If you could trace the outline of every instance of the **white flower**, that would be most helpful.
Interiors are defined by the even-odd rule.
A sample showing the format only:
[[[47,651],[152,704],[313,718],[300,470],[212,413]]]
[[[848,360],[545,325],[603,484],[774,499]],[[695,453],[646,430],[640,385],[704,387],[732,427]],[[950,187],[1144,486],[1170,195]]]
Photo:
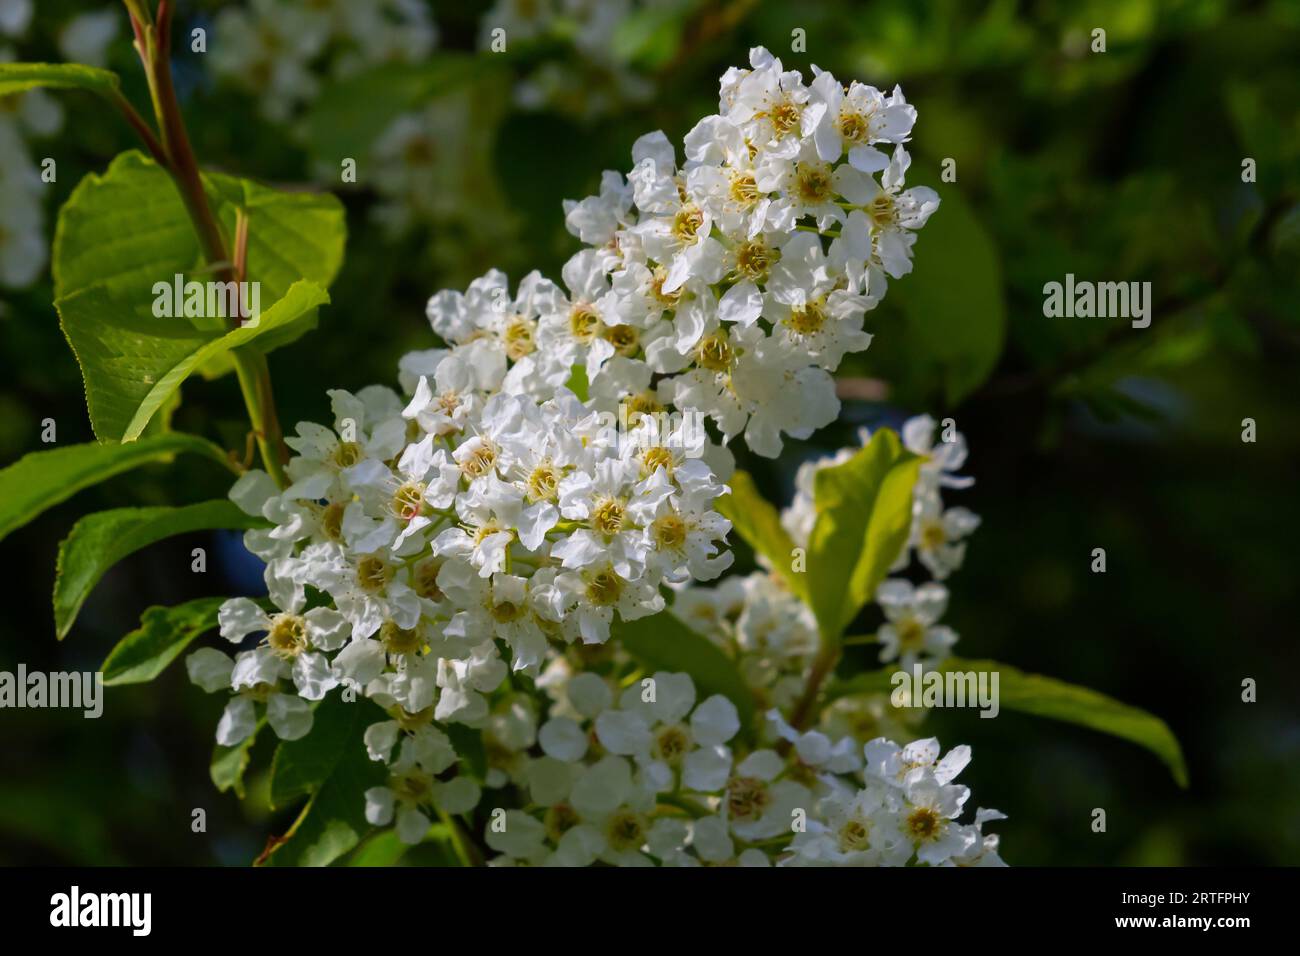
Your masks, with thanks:
[[[938,579],[942,580],[961,566],[964,560],[966,547],[963,539],[979,526],[980,518],[965,507],[945,508],[937,493],[919,487],[914,497],[913,525],[909,545],[915,549],[919,561]]]
[[[320,700],[337,684],[330,675],[330,668],[322,651],[338,650],[347,638],[349,628],[344,616],[334,609],[319,607],[303,612],[302,600],[295,600],[279,613],[269,614],[248,598],[238,598],[223,602],[218,615],[221,636],[234,643],[238,643],[251,633],[266,633],[258,653],[265,652],[290,665],[292,679],[300,694],[308,700]]]
[[[946,658],[959,637],[951,628],[936,624],[946,610],[949,595],[946,587],[933,581],[918,587],[903,579],[888,579],[879,585],[875,597],[889,621],[879,629],[878,638],[882,646],[879,658],[882,664],[897,659],[905,671],[924,656],[926,664],[934,664]]]

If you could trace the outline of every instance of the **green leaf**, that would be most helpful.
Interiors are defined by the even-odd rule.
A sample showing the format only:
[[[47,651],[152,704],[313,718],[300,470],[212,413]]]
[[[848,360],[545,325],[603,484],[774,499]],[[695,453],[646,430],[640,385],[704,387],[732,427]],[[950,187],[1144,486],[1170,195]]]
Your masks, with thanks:
[[[87,443],[30,453],[14,464],[0,471],[0,541],[11,532],[82,489],[144,464],[169,461],[178,453],[202,454],[225,465],[228,459],[220,448],[203,438],[181,433],[169,433],[140,439],[128,445]]]
[[[107,96],[116,94],[120,85],[117,75],[109,71],[79,64],[15,63],[0,64],[0,97],[23,92],[34,88],[81,89]]]
[[[906,543],[911,524],[912,494],[922,459],[904,450],[894,432],[882,428],[867,445],[845,463],[820,469],[815,476],[814,495],[817,519],[809,539],[808,558],[809,602],[824,638],[835,643],[875,591]]]
[[[344,720],[320,712],[334,699],[328,698],[317,709],[317,720],[325,720],[300,741],[280,743],[282,749],[289,743],[301,744],[320,734],[319,742],[295,749],[303,755],[309,750],[319,752],[299,763],[298,757],[292,757],[296,768],[280,785],[280,796],[298,790],[310,780],[313,786],[312,796],[283,840],[260,863],[270,866],[326,866],[352,850],[373,829],[364,816],[364,791],[385,781],[386,771],[383,764],[370,760],[363,742],[364,729],[382,714],[369,699],[362,698],[350,703],[342,701],[340,694],[337,705],[347,709],[336,716],[351,719],[344,727]],[[325,775],[321,776],[326,751],[333,751],[334,761]],[[277,762],[284,768],[289,757],[281,757],[278,749]],[[271,790],[276,792],[274,763]],[[289,769],[280,769],[279,774],[290,773]]]
[[[123,558],[163,538],[194,531],[218,528],[243,529],[266,526],[264,520],[249,516],[228,500],[216,500],[182,507],[121,508],[92,514],[80,520],[60,545],[53,600],[57,638],[61,640],[67,635],[83,603],[105,572]]]
[[[897,344],[898,354],[908,356],[908,361],[933,365],[948,404],[955,404],[986,380],[998,360],[1005,336],[1007,319],[999,255],[991,237],[956,186],[940,184],[941,205],[918,236],[913,273],[890,287],[890,298],[900,304],[906,320],[905,335]]]
[[[759,554],[767,558],[776,572],[787,581],[792,592],[804,600],[808,599],[807,574],[795,572],[786,573],[785,569],[791,566],[795,545],[780,523],[779,511],[761,496],[748,472],[736,471],[728,481],[730,493],[717,499],[714,508],[732,522],[733,530]]]
[[[488,770],[488,760],[481,730],[458,723],[449,723],[442,728],[447,734],[459,758],[465,762],[461,765],[475,778],[482,780],[486,777]]]
[[[256,725],[253,733],[243,741],[233,746],[215,745],[210,765],[210,778],[221,793],[232,789],[241,801],[245,795],[243,780],[244,774],[249,762],[251,750],[267,720],[263,717]]]
[[[385,867],[397,865],[410,847],[401,841],[395,829],[390,828],[377,833],[365,841],[348,859],[347,865],[353,867]],[[430,830],[440,830],[445,833],[446,828],[436,823]]]
[[[101,667],[105,685],[115,685],[148,682],[157,677],[194,639],[217,626],[218,611],[225,598],[216,597],[196,599],[173,607],[149,607],[141,617],[141,626],[124,637],[111,651]]]
[[[273,758],[271,768],[270,805],[275,809],[282,809],[297,799],[315,792],[334,770],[352,733],[356,729],[358,712],[362,710],[357,701],[345,701],[341,693],[324,698],[315,708],[311,732],[296,740],[279,742]]]
[[[406,64],[386,64],[327,85],[308,113],[305,124],[306,140],[313,158],[337,173],[341,161],[348,157],[363,163],[378,139],[399,116],[419,107],[432,98],[455,90],[499,68],[488,57],[440,50],[425,62]]]
[[[1149,750],[1165,764],[1180,787],[1188,787],[1188,773],[1179,743],[1165,722],[1146,711],[1122,703],[1100,692],[1041,675],[1029,674],[997,661],[948,658],[936,670],[998,674],[998,700],[1000,708],[1049,718],[1083,726],[1127,740]],[[870,672],[833,684],[826,695],[828,700],[855,694],[890,693],[891,681],[898,668],[891,667]]]
[[[86,175],[59,212],[51,264],[58,299],[97,285],[137,296],[152,305],[154,282],[171,281],[178,272],[190,278],[207,278],[198,239],[170,175],[138,151],[128,151],[115,158],[104,173]],[[247,279],[262,282],[262,304],[276,301],[300,278],[328,288],[342,264],[346,237],[345,213],[340,202],[330,194],[278,192],[250,181],[209,172],[203,176],[206,190],[229,240],[233,237],[237,209],[245,211],[249,225],[246,265]]]
[[[700,6],[699,0],[668,0],[638,8],[620,17],[609,43],[609,52],[617,62],[652,69],[661,67],[669,63],[683,44],[687,29],[687,22]]]
[[[205,335],[226,331],[220,319],[156,318],[152,313],[155,283],[173,282],[176,275],[198,282],[216,278],[204,262],[191,220],[167,172],[136,151],[119,155],[103,174],[84,177],[60,211],[52,258],[56,305],[98,288],[107,298],[99,303],[106,311],[92,318],[82,313],[72,325],[63,317],[64,331],[81,365],[97,435],[116,439],[111,426],[101,435],[96,417],[111,400],[114,375],[131,379],[138,387],[163,373],[156,365],[160,359],[179,360],[175,339],[195,336],[200,325]],[[327,194],[277,192],[252,182],[218,174],[204,174],[204,184],[230,246],[239,211],[248,221],[246,279],[259,283],[262,308],[282,300],[296,281],[305,280],[326,289],[341,268],[346,238],[345,212],[336,198]],[[261,329],[252,345],[263,353],[286,344],[315,326],[317,314],[315,306],[272,327]],[[222,351],[204,358],[199,372],[210,377],[230,369],[230,355]]]
[[[587,402],[589,395],[589,382],[585,365],[574,365],[571,369],[571,374],[565,385],[580,401]]]
[[[92,426],[101,440],[134,441],[187,377],[204,364],[227,355],[231,350],[249,345],[260,336],[280,331],[328,300],[328,295],[316,284],[300,280],[256,321],[223,334],[196,330],[183,320],[153,317],[149,302],[126,297],[103,286],[93,286],[55,302],[66,336],[81,365]]]
[[[754,697],[736,665],[720,648],[704,636],[691,629],[668,611],[631,621],[615,621],[611,636],[622,641],[624,648],[648,669],[689,673],[701,698],[721,693],[732,701],[739,712],[743,734],[752,733],[755,708]]]

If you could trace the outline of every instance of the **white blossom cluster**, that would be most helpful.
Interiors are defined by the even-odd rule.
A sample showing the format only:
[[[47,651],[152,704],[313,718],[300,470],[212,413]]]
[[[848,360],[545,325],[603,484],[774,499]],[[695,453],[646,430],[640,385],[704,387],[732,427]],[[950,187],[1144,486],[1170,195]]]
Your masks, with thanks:
[[[681,587],[671,611],[683,622],[714,640],[737,664],[758,700],[772,702],[769,720],[779,737],[793,744],[800,763],[820,767],[826,753],[853,753],[858,741],[865,741],[865,775],[846,782],[843,765],[836,774],[823,774],[803,827],[779,861],[791,865],[903,865],[914,859],[932,865],[1004,865],[997,852],[998,837],[982,833],[984,823],[1005,818],[997,811],[979,809],[971,823],[958,823],[969,792],[951,781],[969,760],[969,747],[958,747],[940,761],[938,743],[932,738],[915,740],[901,748],[891,738],[910,739],[923,711],[894,711],[883,694],[842,697],[821,712],[818,729],[800,735],[781,720],[803,689],[821,641],[811,610],[788,589],[780,574],[762,570],[745,577],[728,577],[714,586]],[[923,459],[913,491],[913,529],[892,570],[906,570],[914,554],[922,566],[941,579],[964,560],[963,538],[978,525],[978,518],[964,508],[944,508],[941,489],[970,487],[974,480],[957,474],[967,461],[966,439],[954,428],[921,414],[903,424],[903,448]],[[877,635],[881,663],[897,660],[904,669],[939,664],[958,638],[951,628],[938,624],[948,601],[947,587],[934,580],[918,587],[901,577],[883,581],[875,596],[886,618]],[[819,469],[844,463],[860,449],[849,447],[799,467],[794,500],[781,514],[781,523],[796,546],[806,547],[816,518],[813,483]],[[859,436],[863,446],[872,438],[865,428]],[[876,735],[887,729],[890,739]]]
[[[245,472],[230,493],[239,507],[274,524],[245,534],[246,547],[265,561],[271,611],[246,597],[227,601],[219,611],[221,634],[235,643],[262,632],[262,643],[231,658],[209,648],[191,657],[191,673],[205,688],[235,691],[217,733],[222,744],[235,743],[254,731],[256,701],[265,702],[268,722],[282,738],[301,736],[310,727],[310,702],[342,684],[360,688],[409,717],[427,711],[433,719],[479,725],[487,714],[487,697],[507,675],[496,641],[508,651],[514,672],[539,674],[552,642],[603,643],[614,619],[633,620],[664,608],[660,584],[717,577],[732,561],[721,545],[731,524],[710,508],[724,489],[703,460],[639,438],[650,430],[648,420],[625,441],[607,433],[603,418],[562,387],[544,403],[500,390],[506,367],[476,340],[468,346],[408,356],[407,367],[434,366],[434,385],[422,374],[409,401],[378,385],[356,394],[332,391],[335,428],[303,422],[288,443],[298,452],[286,469],[294,483],[281,493],[264,471]],[[307,587],[331,604],[307,608]]]
[[[810,609],[775,576],[760,570],[745,576],[728,576],[714,586],[686,586],[679,590],[670,611],[690,628],[710,638],[733,659],[760,704],[789,712],[803,691],[808,669],[821,646],[816,620]]]
[[[567,205],[567,224],[588,245],[562,268],[563,287],[532,272],[513,291],[500,271],[430,299],[427,318],[446,346],[405,355],[398,368],[401,393],[379,385],[331,393],[333,424],[298,423],[283,490],[263,471],[244,472],[229,496],[266,525],[245,533],[245,546],[264,561],[268,598],[224,601],[217,621],[234,654],[204,647],[186,660],[193,682],[230,697],[216,731],[219,744],[236,746],[265,723],[285,741],[310,732],[314,705],[332,693],[367,696],[388,714],[364,732],[368,756],[387,767],[388,783],[365,792],[366,819],[417,844],[435,819],[481,811],[484,790],[514,789],[520,797],[492,815],[483,837],[502,863],[716,864],[970,862],[980,855],[982,823],[957,824],[967,791],[949,782],[966,759],[960,750],[938,764],[915,744],[892,764],[879,755],[893,743],[791,728],[787,721],[819,642],[810,612],[764,573],[702,589],[730,566],[729,522],[713,509],[733,466],[725,443],[742,432],[753,451],[777,455],[784,435],[807,436],[839,411],[830,375],[844,354],[867,345],[862,316],[884,293],[884,276],[905,274],[915,231],[938,203],[930,190],[900,190],[914,110],[901,98],[817,73],[811,86],[759,48],[749,68],[724,75],[720,111],[691,131],[681,168],[662,132],[637,140],[631,174],[606,173],[600,195]],[[665,672],[647,678],[611,635],[614,625],[663,612],[671,594],[674,613],[715,639],[736,660],[766,718],[765,729],[743,727],[735,703],[718,694],[699,701],[690,675]],[[919,432],[906,440],[928,458],[919,499],[946,483],[963,458],[923,445]],[[452,742],[454,723],[474,729],[489,757],[479,774]],[[892,160],[872,144],[894,143]],[[922,529],[915,547],[934,550]]]
[[[903,188],[910,160],[903,144],[910,136],[916,113],[897,88],[889,95],[855,82],[846,89],[829,73],[815,69],[811,84],[761,47],[754,49],[750,69],[730,68],[721,80],[719,114],[703,118],[685,137],[682,162],[663,133],[648,134],[633,144],[633,167],[626,177],[607,170],[598,195],[566,204],[566,224],[588,247],[573,257],[564,269],[569,310],[539,320],[540,381],[561,383],[571,363],[585,361],[593,388],[629,392],[654,379],[657,400],[706,413],[726,440],[743,433],[750,449],[769,458],[780,453],[783,435],[805,438],[835,418],[840,408],[831,375],[845,354],[866,349],[872,337],[863,329],[864,316],[885,294],[887,277],[909,273],[916,232],[938,206],[938,194],[926,187]],[[876,145],[893,146],[889,156]]]
[[[227,8],[218,14],[209,56],[216,74],[258,95],[261,113],[272,122],[287,122],[320,94],[319,66],[323,63],[332,77],[348,77],[369,67],[390,62],[416,62],[430,53],[438,35],[428,6],[418,0],[251,0],[247,8]]]
[[[485,825],[484,840],[498,855],[492,865],[744,865],[905,865],[913,860],[932,865],[1000,865],[996,837],[982,834],[983,823],[1003,817],[995,811],[978,811],[972,824],[958,822],[970,791],[951,782],[969,760],[969,748],[958,747],[940,761],[937,740],[919,740],[903,748],[881,737],[862,746],[848,736],[835,741],[820,731],[795,732],[775,709],[768,712],[766,738],[756,746],[744,742],[736,706],[721,694],[700,699],[689,675],[661,671],[617,691],[608,679],[588,670],[571,676],[558,688],[548,721],[520,741],[541,754],[523,756],[515,776],[527,796],[525,808],[500,811]]]
[[[965,555],[965,538],[979,526],[979,517],[965,507],[946,507],[942,497],[943,489],[964,489],[972,486],[974,479],[956,474],[965,464],[968,452],[964,436],[949,423],[941,425],[928,415],[918,415],[904,422],[901,434],[903,448],[923,459],[913,494],[912,526],[908,541],[890,570],[896,573],[906,570],[914,557],[934,579],[918,586],[901,577],[889,578],[880,584],[874,597],[887,619],[878,633],[881,663],[897,660],[906,671],[919,661],[928,666],[941,662],[959,638],[951,627],[938,624],[946,609],[950,593],[942,581],[962,565]],[[835,454],[802,464],[796,474],[794,499],[781,516],[782,524],[796,546],[806,547],[815,520],[814,491],[815,474],[822,468],[846,462],[858,449],[845,447]],[[865,428],[859,436],[864,446],[871,438]]]
[[[526,109],[550,109],[592,120],[612,114],[620,108],[649,101],[656,86],[650,78],[627,66],[616,52],[620,25],[639,15],[643,15],[657,0],[497,0],[480,20],[478,44],[480,51],[505,52],[540,44],[565,44],[565,56],[548,58],[528,69],[515,86],[515,103]]]

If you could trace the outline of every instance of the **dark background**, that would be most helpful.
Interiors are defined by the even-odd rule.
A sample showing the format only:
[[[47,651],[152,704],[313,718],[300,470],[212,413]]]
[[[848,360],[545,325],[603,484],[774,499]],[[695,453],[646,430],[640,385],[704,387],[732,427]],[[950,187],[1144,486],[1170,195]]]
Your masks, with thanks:
[[[432,4],[441,37],[428,65],[458,74],[409,103],[432,117],[427,156],[451,199],[396,236],[373,221],[384,190],[366,179],[365,125],[353,97],[323,98],[312,122],[361,156],[361,181],[341,194],[349,210],[349,257],[316,333],[270,356],[283,422],[325,415],[325,388],[395,382],[398,356],[434,344],[422,311],[429,294],[500,266],[515,280],[533,266],[552,276],[579,244],[564,231],[560,201],[594,192],[602,168],[626,169],[635,137],[660,127],[675,141],[716,105],[717,76],[760,43],[805,72],[810,63],[884,87],[899,81],[918,108],[913,179],[939,188],[945,202],[917,243],[917,268],[867,320],[876,342],[840,376],[883,401],[846,401],[841,421],[775,464],[740,456],[773,498],[786,499],[797,460],[852,442],[855,427],[923,412],[953,416],[969,439],[975,488],[948,498],[982,514],[946,618],[963,635],[957,650],[1096,688],[1165,718],[1185,748],[1192,787],[1180,792],[1160,763],[1138,747],[1070,726],[1005,712],[997,721],[936,712],[928,726],[946,744],[971,743],[975,758],[963,777],[980,805],[1003,809],[1003,856],[1015,864],[1292,864],[1300,861],[1300,724],[1297,720],[1295,561],[1297,518],[1300,224],[1300,6],[1290,2],[900,2],[634,3],[600,58],[576,46],[564,19],[502,54],[475,53],[482,8],[467,4]],[[67,711],[0,711],[0,863],[247,863],[285,819],[268,819],[264,796],[268,752],[256,752],[248,802],[214,791],[207,770],[221,700],[192,688],[177,664],[152,684],[108,689],[104,717],[91,723]],[[0,669],[93,670],[146,607],[256,587],[238,540],[195,536],[157,544],[120,565],[100,583],[66,642],[55,643],[49,597],[58,542],[78,516],[105,507],[199,501],[224,494],[226,477],[199,462],[136,471],[81,494],[0,543],[4,575]],[[0,463],[40,447],[41,419],[56,419],[60,444],[91,440],[77,369],[57,327],[48,275],[30,290],[0,290]],[[177,66],[195,146],[204,165],[281,184],[309,185],[317,168],[338,168],[329,138],[260,119],[254,96],[187,54]],[[64,133],[31,148],[60,160],[48,218],[80,179],[134,143],[98,103],[67,95]],[[1079,279],[1152,282],[1157,307],[1150,329],[1129,329],[1124,321],[1044,318],[1042,286],[1073,272]],[[242,407],[234,381],[188,381],[174,425],[242,448]],[[23,60],[58,59],[55,38],[68,17],[103,5],[43,0],[26,38],[12,45]],[[569,89],[538,108],[518,106],[511,89],[546,68],[561,71]],[[123,28],[109,56],[140,108],[148,102]],[[184,31],[235,4],[181,3]],[[645,95],[619,99],[610,74],[643,84]],[[188,571],[193,546],[210,548],[208,574]],[[1242,157],[1257,159],[1259,183],[1241,182]],[[789,53],[792,29],[806,30],[808,54]],[[958,182],[939,183],[943,158],[957,159]],[[195,807],[208,810],[208,833],[189,832]],[[1107,549],[1107,573],[1089,572],[1094,547]],[[1259,681],[1258,703],[1241,702],[1243,678]],[[1107,52],[1089,52],[1093,28],[1107,30]],[[1108,833],[1090,831],[1095,807],[1107,809]],[[1257,421],[1257,443],[1240,441],[1245,417]],[[948,283],[982,297],[935,297]]]

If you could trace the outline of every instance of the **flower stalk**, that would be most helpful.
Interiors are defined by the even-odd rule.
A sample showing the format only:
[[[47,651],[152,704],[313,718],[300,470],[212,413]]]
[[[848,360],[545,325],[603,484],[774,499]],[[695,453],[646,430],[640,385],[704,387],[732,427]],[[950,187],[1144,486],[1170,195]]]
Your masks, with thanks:
[[[205,260],[222,282],[242,278],[243,255],[247,241],[247,220],[241,217],[239,244],[240,269],[230,257],[222,231],[207,195],[175,91],[170,60],[173,5],[169,0],[160,0],[155,18],[144,0],[124,0],[136,38],[135,45],[145,71],[160,133],[156,138],[128,103],[124,112],[152,155],[171,176],[197,234]],[[239,383],[264,467],[282,488],[290,483],[283,468],[288,456],[276,410],[269,369],[265,356],[251,347],[231,351]],[[238,327],[239,316],[231,316],[232,326]]]

